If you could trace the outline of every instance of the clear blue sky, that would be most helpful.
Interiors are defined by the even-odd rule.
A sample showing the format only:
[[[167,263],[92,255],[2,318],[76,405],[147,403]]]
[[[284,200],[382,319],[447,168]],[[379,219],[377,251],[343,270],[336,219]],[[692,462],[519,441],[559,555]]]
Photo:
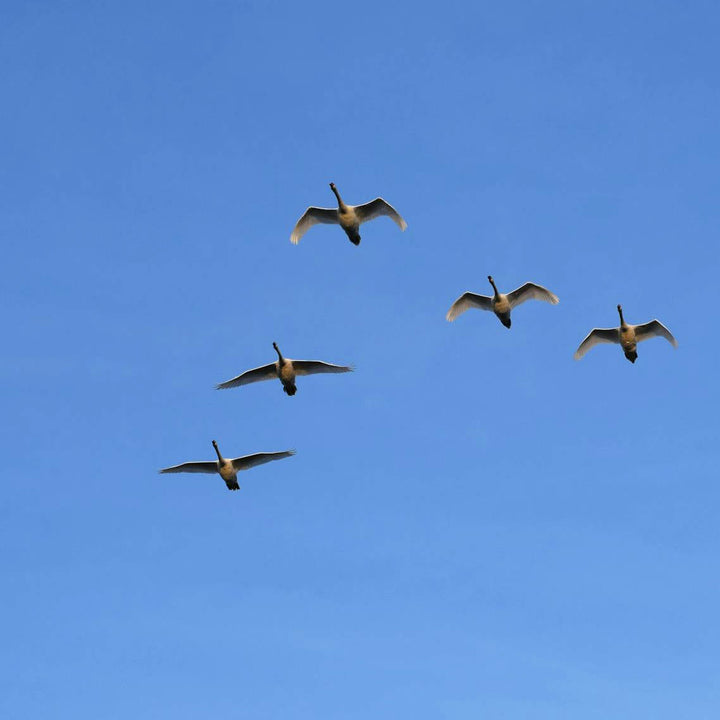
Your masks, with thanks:
[[[5,1],[0,12],[0,234],[3,250],[2,454],[0,715],[4,718],[480,718],[718,718],[720,707],[718,418],[717,322],[720,12],[715,2],[649,2],[363,3]],[[404,234],[385,218],[366,226],[358,249],[336,227],[313,227],[297,248],[288,243],[293,224],[309,204],[333,206],[329,180],[354,204],[383,195],[410,225]],[[213,384],[273,359],[272,340],[289,356],[357,364],[354,375],[303,378],[293,399],[274,382],[218,393]],[[517,310],[509,332],[490,314],[468,313],[450,325],[443,315],[462,290],[488,291],[488,273],[507,291],[530,279],[558,293],[560,306],[530,303]],[[679,339],[677,352],[661,339],[642,344],[634,367],[615,346],[600,346],[576,363],[571,354],[591,327],[615,325],[619,301],[631,323],[660,318]],[[156,474],[163,465],[212,458],[212,438],[228,456],[297,447],[297,457],[241,474],[241,493],[229,493],[218,476]]]

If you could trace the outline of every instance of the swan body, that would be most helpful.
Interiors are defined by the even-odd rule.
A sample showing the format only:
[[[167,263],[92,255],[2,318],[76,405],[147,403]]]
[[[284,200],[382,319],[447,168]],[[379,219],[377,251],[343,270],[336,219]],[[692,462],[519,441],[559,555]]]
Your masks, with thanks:
[[[595,345],[605,343],[615,343],[620,345],[626,358],[634,364],[637,358],[637,343],[652,337],[663,337],[677,349],[678,344],[675,338],[665,326],[656,319],[640,325],[630,325],[625,322],[621,305],[617,305],[621,325],[617,328],[594,328],[581,343],[574,355],[574,359],[580,359]]]
[[[295,450],[267,453],[260,453],[229,459],[223,458],[214,439],[212,444],[218,457],[217,461],[188,462],[159,470],[161,474],[170,473],[199,473],[212,474],[217,472],[225,482],[229,490],[240,490],[237,480],[237,473],[265,463],[289,457],[295,454]]]
[[[297,376],[325,373],[343,373],[352,371],[354,367],[336,365],[320,361],[294,360],[283,357],[276,343],[273,341],[273,346],[278,356],[278,360],[272,363],[252,369],[216,386],[219,389],[227,389],[265,380],[279,378],[282,384],[284,392],[291,397],[297,390],[295,381]]]
[[[359,231],[360,225],[383,215],[390,217],[403,231],[407,228],[407,224],[397,211],[383,199],[379,197],[362,205],[352,206],[344,203],[334,183],[329,184],[338,201],[338,209],[330,208],[309,207],[297,223],[291,235],[290,239],[293,244],[297,244],[310,227],[316,224],[339,224],[353,244],[359,245],[361,238]]]
[[[494,290],[493,297],[480,295],[470,292],[466,292],[453,303],[446,316],[447,320],[451,322],[468,309],[473,308],[494,312],[506,329],[511,327],[511,309],[531,299],[541,300],[553,304],[558,304],[559,300],[557,296],[545,288],[530,282],[526,283],[512,292],[505,294],[499,292],[491,275],[487,277]]]

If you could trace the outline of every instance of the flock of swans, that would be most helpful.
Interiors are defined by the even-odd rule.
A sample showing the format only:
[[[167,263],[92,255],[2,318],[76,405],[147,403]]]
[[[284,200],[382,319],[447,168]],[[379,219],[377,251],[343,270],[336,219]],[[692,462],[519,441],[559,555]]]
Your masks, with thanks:
[[[309,229],[315,224],[338,224],[355,246],[361,244],[360,225],[381,216],[390,217],[403,232],[408,224],[391,205],[379,197],[365,204],[353,206],[344,203],[334,183],[329,185],[337,200],[338,208],[309,207],[297,222],[289,239],[296,245]],[[480,295],[469,291],[462,294],[450,307],[445,318],[451,322],[467,310],[473,308],[493,312],[507,329],[511,328],[511,313],[514,308],[529,300],[540,300],[554,305],[559,303],[559,298],[545,287],[529,282],[508,293],[500,293],[492,276],[487,277],[494,291],[492,296]],[[278,356],[276,361],[244,372],[231,379],[217,385],[216,389],[229,389],[265,380],[279,379],[286,394],[291,397],[297,392],[296,377],[313,374],[351,372],[353,367],[312,360],[292,360],[283,356],[277,344],[273,341],[273,347]],[[622,306],[617,304],[620,322],[617,328],[593,328],[576,350],[573,358],[580,359],[596,344],[609,343],[619,344],[626,358],[633,364],[637,358],[637,343],[652,337],[663,337],[676,348],[677,341],[667,328],[657,319],[636,326],[625,323]],[[267,453],[263,452],[229,459],[223,457],[214,439],[212,443],[218,460],[186,462],[160,470],[160,473],[196,473],[219,474],[230,490],[238,490],[237,473],[265,463],[286,458],[295,454],[294,450]]]

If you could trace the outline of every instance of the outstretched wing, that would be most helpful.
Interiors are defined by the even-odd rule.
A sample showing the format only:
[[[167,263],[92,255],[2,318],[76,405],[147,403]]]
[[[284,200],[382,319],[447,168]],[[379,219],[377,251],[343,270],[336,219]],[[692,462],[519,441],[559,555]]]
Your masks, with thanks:
[[[586,354],[589,349],[598,344],[605,343],[619,343],[619,334],[617,328],[606,329],[594,328],[582,342],[574,354],[574,359],[579,359]]]
[[[279,377],[278,376],[275,362],[271,364],[259,367],[245,372],[229,380],[217,385],[215,389],[225,389],[232,388],[252,383]]]
[[[451,306],[445,318],[451,322],[468,309],[473,308],[492,311],[492,298],[480,295],[470,292],[465,292]]]
[[[677,349],[678,344],[675,338],[665,326],[661,322],[655,319],[645,324],[633,326],[634,328],[637,342],[653,337],[663,337]]]
[[[209,474],[216,473],[218,470],[217,462],[213,461],[188,462],[162,469],[158,472],[163,473],[202,473]]]
[[[289,457],[295,454],[295,450],[266,453],[257,453],[232,459],[231,461],[236,471],[246,470],[253,467],[273,461]]]
[[[511,309],[527,301],[532,299],[544,301],[553,304],[558,304],[559,300],[557,296],[545,288],[534,283],[528,282],[522,286],[507,294]]]
[[[388,216],[395,222],[402,231],[406,230],[407,224],[401,216],[391,205],[381,198],[377,198],[369,202],[362,205],[355,206],[355,212],[360,223],[366,222],[374,219],[380,216]]]
[[[336,365],[320,361],[294,360],[292,362],[296,375],[300,376],[305,375],[324,373],[341,373],[350,372],[355,369],[351,366],[344,366]]]
[[[338,218],[337,210],[333,209],[313,207],[309,207],[298,221],[291,234],[290,241],[294,244],[298,244],[300,240],[310,227],[317,224],[338,224]]]

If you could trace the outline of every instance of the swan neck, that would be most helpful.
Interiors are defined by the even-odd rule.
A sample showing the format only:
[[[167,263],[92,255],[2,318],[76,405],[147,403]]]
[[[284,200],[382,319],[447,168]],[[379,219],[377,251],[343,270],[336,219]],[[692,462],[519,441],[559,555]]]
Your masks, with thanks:
[[[331,187],[332,192],[336,195],[337,200],[339,209],[343,210],[346,206],[343,201],[337,189],[333,184]]]
[[[620,319],[620,322],[621,326],[624,326],[625,324],[623,313],[623,311],[621,307],[618,307],[618,311]]]
[[[217,443],[213,443],[213,446],[217,455],[219,462],[223,463],[223,458],[219,450]]]

